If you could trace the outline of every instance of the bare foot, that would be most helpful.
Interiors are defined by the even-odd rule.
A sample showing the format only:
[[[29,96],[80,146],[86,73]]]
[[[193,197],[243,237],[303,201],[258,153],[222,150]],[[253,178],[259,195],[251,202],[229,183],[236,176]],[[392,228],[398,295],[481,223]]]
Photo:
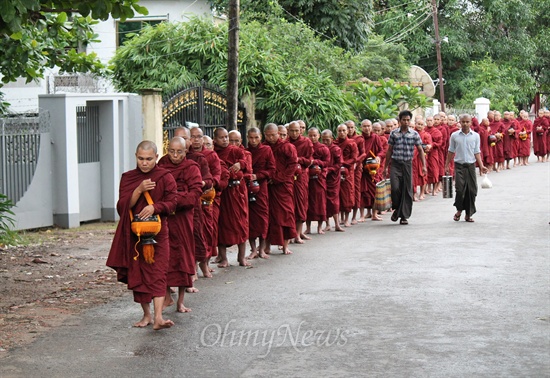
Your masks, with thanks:
[[[265,259],[269,259],[269,255],[264,252],[260,251],[259,257]]]
[[[329,226],[328,225],[325,229],[325,231],[329,232],[330,230],[331,232],[331,227]]]
[[[318,229],[318,234],[325,234],[325,231],[321,228]]]
[[[199,291],[200,290],[194,287],[189,287],[184,290],[188,293],[198,293]]]
[[[347,223],[344,223],[344,227],[351,227],[351,224],[349,222],[345,222]]]
[[[219,268],[226,268],[230,266],[227,260],[223,261],[219,261],[221,262],[217,265]]]
[[[425,199],[425,196],[423,195],[422,194],[419,198],[420,201]]]
[[[174,322],[170,320],[162,320],[157,323],[156,321],[154,325],[153,324],[153,329],[156,330],[164,329],[172,327],[174,324]]]
[[[351,221],[351,225],[355,225],[359,222],[358,221],[354,219]]]
[[[293,253],[290,249],[286,248],[287,249],[283,249],[283,254],[288,255]]]
[[[300,237],[304,240],[310,240],[312,239],[304,234],[301,234]]]
[[[204,260],[203,262],[199,262],[199,267],[203,274],[203,277],[208,278],[212,278],[212,273],[211,275],[212,270],[208,267],[206,262]]]
[[[310,229],[306,229],[304,233],[303,234],[303,235],[312,233],[310,231]]]
[[[251,260],[254,259],[255,259],[259,257],[258,253],[255,251],[251,253],[250,253],[248,257],[246,258]]]
[[[166,299],[165,300],[163,306],[163,310],[170,306],[171,306],[175,303],[173,299],[171,297]]]
[[[244,259],[240,261],[239,260],[239,265],[242,266],[246,266],[244,267],[251,266],[253,265],[246,260],[248,259]]]
[[[182,313],[187,313],[192,311],[191,309],[186,307],[182,305],[177,307],[177,312]]]
[[[360,223],[366,222],[365,221],[365,217],[363,216],[364,217],[360,217],[358,221]]]
[[[133,324],[133,327],[142,328],[146,327],[151,324],[153,324],[152,321],[151,317],[147,316],[144,316],[140,321]]]
[[[340,232],[345,232],[345,230],[344,229],[340,227],[336,227],[335,230],[335,231]]]
[[[384,219],[378,216],[374,216],[376,217],[372,217],[372,221],[381,221]]]
[[[294,243],[299,244],[303,244],[305,243],[302,239],[296,238],[294,239]]]

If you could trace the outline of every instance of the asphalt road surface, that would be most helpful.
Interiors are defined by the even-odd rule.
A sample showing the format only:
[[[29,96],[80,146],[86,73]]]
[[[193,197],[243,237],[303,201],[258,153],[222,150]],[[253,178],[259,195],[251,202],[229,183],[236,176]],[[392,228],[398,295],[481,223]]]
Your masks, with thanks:
[[[173,306],[165,316],[177,323],[171,330],[131,329],[132,322],[140,319],[141,311],[130,295],[72,318],[66,325],[48,334],[29,346],[10,352],[0,366],[0,377],[142,377],[146,376],[249,377],[537,377],[550,376],[550,266],[549,247],[550,189],[549,181],[550,163],[538,164],[532,162],[530,166],[490,175],[494,188],[479,190],[475,223],[453,222],[453,200],[436,197],[415,204],[409,226],[391,223],[387,214],[383,222],[367,222],[348,229],[346,233],[315,235],[306,245],[293,245],[294,255],[284,257],[276,251],[268,261],[255,261],[252,270],[235,266],[235,253],[230,254],[231,268],[216,271],[213,279],[199,279],[200,294],[186,294],[186,305],[194,310],[187,314],[175,314]]]

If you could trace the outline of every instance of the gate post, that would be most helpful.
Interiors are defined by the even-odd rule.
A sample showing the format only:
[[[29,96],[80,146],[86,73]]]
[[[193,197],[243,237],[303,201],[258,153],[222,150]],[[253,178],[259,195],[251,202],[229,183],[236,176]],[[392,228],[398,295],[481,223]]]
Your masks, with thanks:
[[[142,102],[143,126],[143,139],[153,141],[157,146],[159,155],[162,155],[163,141],[162,114],[162,102],[161,89],[147,89],[142,91],[141,90]],[[135,146],[131,147],[135,149]]]

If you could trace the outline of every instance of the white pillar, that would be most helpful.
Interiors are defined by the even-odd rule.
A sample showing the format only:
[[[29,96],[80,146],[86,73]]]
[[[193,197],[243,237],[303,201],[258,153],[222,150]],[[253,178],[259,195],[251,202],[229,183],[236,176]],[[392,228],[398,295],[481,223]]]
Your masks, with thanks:
[[[438,114],[440,111],[440,102],[436,99],[434,99],[433,102],[433,115]]]
[[[480,97],[482,98],[478,98],[474,101],[476,117],[480,123],[482,119],[487,117],[487,114],[490,109],[490,100],[486,98]]]
[[[145,90],[141,92],[142,98],[143,126],[143,139],[152,141],[157,145],[159,156],[163,155],[163,140],[162,117],[162,103],[161,90],[157,89],[151,89],[149,90]]]

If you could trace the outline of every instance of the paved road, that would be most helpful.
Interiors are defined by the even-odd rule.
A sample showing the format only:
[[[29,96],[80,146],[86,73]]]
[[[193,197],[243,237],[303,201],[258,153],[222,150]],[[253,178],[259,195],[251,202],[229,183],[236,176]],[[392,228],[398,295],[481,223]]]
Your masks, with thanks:
[[[409,226],[402,226],[389,222],[368,222],[351,228],[344,234],[316,236],[304,246],[294,246],[295,254],[291,256],[274,255],[270,261],[256,261],[252,270],[234,266],[218,272],[213,280],[200,279],[200,294],[188,294],[186,303],[194,310],[189,314],[168,314],[177,323],[173,329],[159,332],[129,328],[130,324],[141,315],[130,296],[87,312],[26,348],[13,351],[0,365],[0,377],[114,377],[137,376],[260,377],[277,376],[300,377],[473,377],[541,377],[550,375],[550,351],[549,164],[537,164],[491,175],[494,189],[480,190],[475,224],[453,222],[452,200],[437,197],[415,204]]]

